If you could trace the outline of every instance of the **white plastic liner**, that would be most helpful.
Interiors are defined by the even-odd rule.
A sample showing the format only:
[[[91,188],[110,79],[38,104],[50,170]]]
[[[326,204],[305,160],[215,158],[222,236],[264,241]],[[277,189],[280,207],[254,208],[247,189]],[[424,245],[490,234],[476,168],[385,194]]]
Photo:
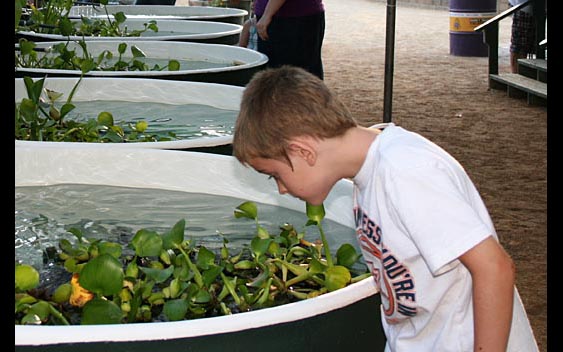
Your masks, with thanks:
[[[232,45],[167,41],[125,41],[127,48],[124,58],[131,57],[130,48],[134,45],[144,52],[147,58],[160,59],[168,59],[200,61],[229,64],[238,63],[234,66],[199,69],[172,71],[90,71],[84,76],[105,77],[137,77],[141,75],[148,78],[155,76],[169,76],[173,78],[189,77],[189,75],[205,73],[217,73],[247,70],[265,65],[269,59],[266,55],[250,49]],[[107,50],[117,55],[119,42],[111,40],[87,41],[87,50],[91,55],[96,56]],[[72,74],[78,77],[82,74],[80,70],[70,70],[16,67],[16,72],[25,72],[51,75]],[[68,42],[68,50],[76,50],[76,55],[82,56],[82,48],[75,42]],[[62,42],[60,41],[52,42],[37,42],[35,47],[45,49]]]
[[[199,104],[227,110],[239,111],[243,87],[211,83],[134,78],[106,78],[84,77],[80,83],[73,97],[72,102],[99,100],[106,100],[134,102],[150,102],[179,105],[186,104]],[[16,140],[16,146],[23,145],[29,145],[45,147],[60,145],[71,148],[88,146],[104,148],[148,148],[171,149],[183,149],[224,145],[232,143],[232,136],[207,136],[205,137],[173,141],[151,142],[116,143],[59,142],[28,141]],[[48,78],[45,81],[44,87],[64,94],[60,101],[66,100],[79,78],[58,77]],[[15,101],[20,102],[27,94],[23,78],[15,78]],[[231,123],[234,125],[235,117]]]
[[[153,33],[149,36],[129,37],[97,36],[65,36],[58,34],[37,33],[33,31],[17,31],[18,34],[49,41],[76,40],[97,41],[101,40],[124,41],[144,41],[148,40],[163,41],[183,41],[212,39],[241,34],[242,26],[238,24],[208,21],[178,20],[168,20],[159,21],[156,19],[159,32]],[[127,18],[121,27],[126,26],[129,31],[144,29],[144,25],[150,19],[136,18]],[[170,31],[178,34],[170,34]],[[161,30],[163,34],[158,34]],[[81,20],[72,20],[76,22]]]
[[[248,11],[242,9],[205,6],[182,6],[160,5],[137,5],[133,6],[127,5],[107,5],[106,8],[110,15],[114,14],[118,12],[123,12],[127,18],[149,17],[157,20],[164,19],[187,20],[218,20],[236,17],[244,18],[244,16],[248,15]],[[69,18],[80,18],[80,16],[89,17],[106,17],[105,9],[101,6],[96,7],[85,5],[81,6],[74,6],[70,9]]]
[[[168,150],[115,149],[110,152],[99,148],[69,148],[60,146],[49,148],[21,146],[15,148],[15,186],[33,186],[66,183],[75,183],[161,189],[228,196],[304,211],[306,203],[290,196],[279,195],[274,182],[250,168],[244,167],[232,156]],[[15,345],[33,345],[104,341],[138,341],[174,339],[232,332],[300,320],[347,306],[377,293],[374,281],[369,277],[348,287],[307,300],[255,311],[217,317],[183,321],[109,325],[67,326],[15,326]],[[335,187],[324,204],[327,218],[350,227],[354,224],[352,210],[352,184],[348,181],[341,181]]]
[[[15,186],[30,186],[72,183],[151,188],[229,196],[304,211],[305,203],[288,195],[278,195],[275,183],[252,169],[242,166],[233,156],[165,150],[116,149],[111,152],[97,148],[55,148],[15,147]],[[377,293],[377,289],[372,278],[368,278],[344,288],[310,299],[271,308],[225,316],[175,322],[76,326],[15,326],[15,345],[31,345],[107,341],[141,341],[184,338],[232,332],[301,320],[345,307]],[[341,180],[334,187],[324,203],[327,218],[349,227],[354,227],[352,194],[353,186],[349,180]],[[538,348],[518,291],[514,290],[513,322],[508,351],[535,352]]]

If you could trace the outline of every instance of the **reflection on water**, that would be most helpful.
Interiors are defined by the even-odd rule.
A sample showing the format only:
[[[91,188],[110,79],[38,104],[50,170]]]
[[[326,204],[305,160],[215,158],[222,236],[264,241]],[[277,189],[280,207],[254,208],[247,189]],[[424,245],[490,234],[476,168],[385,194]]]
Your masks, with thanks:
[[[169,132],[175,133],[177,138],[182,140],[206,137],[228,136],[232,135],[238,111],[221,109],[206,105],[194,104],[177,105],[160,103],[146,102],[106,101],[78,101],[73,103],[76,107],[66,118],[84,122],[90,119],[97,119],[98,114],[103,111],[111,112],[116,124],[127,123],[135,123],[140,120],[148,122],[147,134],[154,134],[163,135]]]
[[[198,243],[212,250],[222,248],[223,236],[229,240],[228,248],[239,249],[248,243],[255,233],[254,221],[247,219],[234,219],[233,210],[245,200],[231,197],[163,190],[91,185],[64,184],[66,185],[15,187],[15,258],[17,262],[31,264],[38,268],[43,267],[43,253],[49,246],[57,246],[60,239],[65,238],[74,243],[75,237],[66,231],[73,227],[80,229],[87,238],[104,239],[115,242],[128,243],[131,237],[142,227],[162,233],[169,230],[174,224],[182,218],[186,220],[186,238],[193,238]],[[258,217],[261,224],[271,233],[277,235],[279,226],[286,222],[292,224],[299,230],[305,229],[307,239],[315,240],[320,238],[316,228],[312,226],[305,228],[306,216],[304,212],[299,212],[280,207],[258,203]],[[343,243],[348,242],[357,247],[353,229],[325,219],[323,226],[333,252]]]
[[[205,33],[197,32],[176,31],[170,31],[172,30],[166,31],[160,30],[157,32],[148,30],[148,31],[141,33],[140,37],[152,37],[171,36],[175,36],[196,35],[201,35]]]
[[[234,61],[224,62],[214,62],[206,60],[184,60],[171,58],[179,62],[180,65],[179,70],[181,71],[202,70],[235,66]],[[135,60],[146,64],[151,71],[157,64],[159,68],[165,68],[171,59],[166,58],[140,57],[136,57]],[[107,68],[111,68],[120,60],[116,55],[110,59],[105,58],[100,64],[100,67]],[[133,63],[133,58],[122,56],[121,60],[129,63]],[[164,71],[168,71],[167,67]]]

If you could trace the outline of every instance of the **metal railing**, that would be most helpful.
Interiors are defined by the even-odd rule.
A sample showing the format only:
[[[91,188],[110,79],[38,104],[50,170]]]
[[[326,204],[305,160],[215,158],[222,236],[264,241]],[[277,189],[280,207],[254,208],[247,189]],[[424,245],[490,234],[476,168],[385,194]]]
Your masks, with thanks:
[[[488,46],[488,56],[489,74],[498,74],[498,57],[499,35],[499,22],[521,8],[528,6],[533,6],[533,10],[536,28],[536,38],[535,42],[538,43],[546,38],[545,33],[546,9],[546,0],[528,0],[528,1],[512,7],[504,11],[482,24],[476,27],[473,31],[482,31],[484,34],[484,41]],[[536,58],[545,59],[545,50],[542,46],[538,44],[535,51]]]

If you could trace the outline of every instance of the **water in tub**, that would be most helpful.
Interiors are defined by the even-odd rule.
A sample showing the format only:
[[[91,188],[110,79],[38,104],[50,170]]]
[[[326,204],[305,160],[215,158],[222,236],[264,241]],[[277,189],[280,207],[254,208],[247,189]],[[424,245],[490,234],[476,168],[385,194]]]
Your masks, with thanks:
[[[116,124],[125,123],[130,123],[134,124],[139,121],[146,121],[148,125],[147,134],[165,135],[169,132],[175,133],[177,139],[184,140],[205,137],[231,136],[238,111],[221,109],[206,105],[196,104],[184,104],[178,105],[149,102],[103,101],[74,101],[73,104],[77,107],[65,118],[85,122],[90,119],[96,119],[98,114],[102,111],[112,112]]]
[[[237,251],[250,242],[255,233],[254,221],[247,219],[236,219],[233,215],[234,209],[245,200],[224,196],[164,190],[92,185],[63,184],[47,186],[15,187],[15,256],[16,262],[31,264],[41,272],[41,276],[53,281],[53,287],[61,283],[56,282],[57,269],[47,259],[47,248],[57,247],[60,239],[65,238],[74,243],[76,238],[66,230],[73,227],[80,229],[86,238],[102,238],[123,244],[129,243],[132,236],[141,228],[150,229],[162,234],[167,231],[180,219],[186,219],[185,239],[192,239],[211,250],[219,250],[223,244],[223,236],[229,240],[228,247]],[[305,229],[308,241],[321,239],[315,226],[304,227],[307,220],[304,209],[300,212],[281,207],[257,203],[259,223],[274,235],[279,234],[279,226],[285,223],[292,223],[297,230]],[[333,253],[343,243],[349,243],[357,247],[353,229],[326,219],[322,223]]]

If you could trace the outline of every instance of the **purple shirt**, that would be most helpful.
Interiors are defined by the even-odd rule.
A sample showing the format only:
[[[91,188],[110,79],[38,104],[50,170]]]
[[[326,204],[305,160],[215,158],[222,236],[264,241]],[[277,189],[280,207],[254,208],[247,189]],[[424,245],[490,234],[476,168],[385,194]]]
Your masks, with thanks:
[[[313,15],[324,11],[322,0],[286,0],[285,2],[275,14],[274,17],[297,17]],[[255,0],[255,12],[257,16],[262,16],[265,10],[268,0]]]

